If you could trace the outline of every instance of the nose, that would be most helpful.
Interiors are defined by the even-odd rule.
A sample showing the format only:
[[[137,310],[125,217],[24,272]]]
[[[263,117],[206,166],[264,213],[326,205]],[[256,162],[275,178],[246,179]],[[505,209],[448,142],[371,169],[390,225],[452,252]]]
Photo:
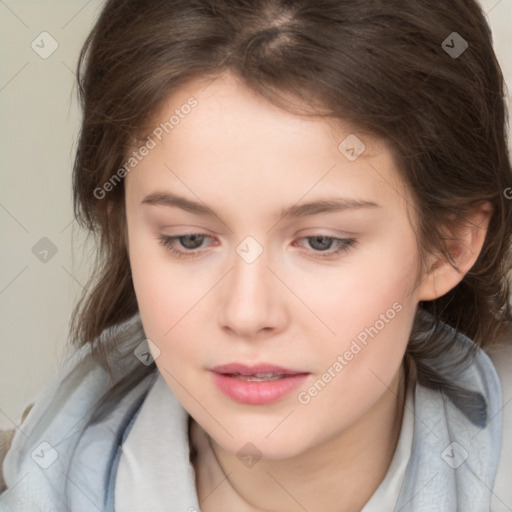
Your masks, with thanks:
[[[224,280],[219,306],[218,320],[221,328],[240,338],[255,338],[270,334],[274,334],[284,328],[287,320],[287,314],[285,305],[283,301],[283,285],[268,266],[265,251],[254,261],[250,263],[238,254],[234,255],[232,268]]]

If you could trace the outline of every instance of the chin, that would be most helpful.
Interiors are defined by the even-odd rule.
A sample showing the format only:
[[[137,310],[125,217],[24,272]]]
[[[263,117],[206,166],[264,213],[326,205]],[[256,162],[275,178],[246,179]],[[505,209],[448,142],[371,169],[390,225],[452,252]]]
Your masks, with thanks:
[[[231,437],[223,431],[219,434],[217,431],[211,436],[215,441],[219,445],[225,450],[235,455],[244,463],[248,461],[249,464],[260,459],[277,460],[290,458],[300,454],[307,449],[302,429],[295,430],[302,433],[299,440],[289,435],[289,431],[284,431],[279,435],[275,435],[275,432],[266,437],[275,427],[275,423],[272,427],[265,425],[265,429],[247,429],[233,430],[227,429],[234,436]]]

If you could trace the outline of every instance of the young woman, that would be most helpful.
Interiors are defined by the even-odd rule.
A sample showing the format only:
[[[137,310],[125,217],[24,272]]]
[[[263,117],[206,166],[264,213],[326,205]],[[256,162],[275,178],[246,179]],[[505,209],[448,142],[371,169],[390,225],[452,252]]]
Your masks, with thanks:
[[[512,511],[511,313],[507,273],[511,268],[512,176],[507,149],[503,78],[493,50],[490,31],[480,8],[473,0],[360,1],[356,0],[172,0],[147,2],[108,0],[84,47],[77,70],[84,115],[74,170],[74,199],[77,219],[97,237],[99,256],[91,284],[75,311],[70,338],[78,349],[31,407],[5,450],[0,511],[154,511],[253,512]]]

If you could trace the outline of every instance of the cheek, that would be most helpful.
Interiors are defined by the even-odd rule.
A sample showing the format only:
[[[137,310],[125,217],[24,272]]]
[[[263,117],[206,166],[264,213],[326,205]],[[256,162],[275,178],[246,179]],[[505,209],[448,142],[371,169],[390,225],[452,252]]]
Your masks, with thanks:
[[[165,258],[151,253],[159,252],[160,246],[156,249],[143,254],[134,255],[132,262],[133,281],[142,322],[146,336],[152,343],[150,349],[160,372],[180,399],[186,400],[186,396],[181,396],[179,383],[193,380],[201,354],[205,347],[200,346],[204,339],[204,328],[202,333],[198,332],[197,320],[192,309],[197,302],[199,292],[195,292],[192,287],[180,282],[180,275],[172,265],[161,264]]]
[[[343,262],[335,276],[332,275],[307,291],[307,295],[312,307],[317,308],[325,322],[335,331],[337,336],[353,337],[366,327],[375,323],[382,314],[399,319],[405,315],[395,315],[398,303],[404,311],[415,307],[415,297],[413,291],[418,262],[416,245],[413,235],[405,230],[397,230],[392,236],[367,244]]]
[[[176,327],[195,303],[199,300],[201,293],[199,281],[189,274],[185,273],[181,267],[171,260],[164,247],[160,245],[156,235],[135,223],[128,226],[130,263],[133,282],[142,321],[148,338],[163,341],[172,336]]]
[[[384,243],[380,242],[373,247],[369,246],[349,263],[348,259],[346,270],[340,270],[340,278],[326,281],[322,291],[308,295],[312,309],[321,312],[320,317],[333,333],[323,334],[322,361],[327,370],[342,356],[342,370],[336,374],[344,377],[336,379],[343,394],[343,389],[356,389],[368,391],[379,379],[387,384],[391,381],[399,366],[406,348],[416,310],[417,301],[413,292],[417,260],[415,240],[412,233],[398,231]]]

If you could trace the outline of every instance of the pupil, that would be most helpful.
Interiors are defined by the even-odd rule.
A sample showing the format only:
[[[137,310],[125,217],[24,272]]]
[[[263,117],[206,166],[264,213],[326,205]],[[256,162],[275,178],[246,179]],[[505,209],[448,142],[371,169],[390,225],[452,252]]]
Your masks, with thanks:
[[[184,243],[181,244],[188,249],[192,249],[197,248],[193,245],[198,241],[195,239],[199,239],[199,241],[202,241],[202,237],[205,235],[196,235],[192,234],[190,235],[186,235],[180,238],[184,239]]]
[[[324,240],[325,242],[324,244],[320,243],[320,249],[325,249],[329,248],[329,247],[332,242],[328,237],[322,236],[316,236],[318,237],[313,237],[313,241],[316,243],[318,241]]]

